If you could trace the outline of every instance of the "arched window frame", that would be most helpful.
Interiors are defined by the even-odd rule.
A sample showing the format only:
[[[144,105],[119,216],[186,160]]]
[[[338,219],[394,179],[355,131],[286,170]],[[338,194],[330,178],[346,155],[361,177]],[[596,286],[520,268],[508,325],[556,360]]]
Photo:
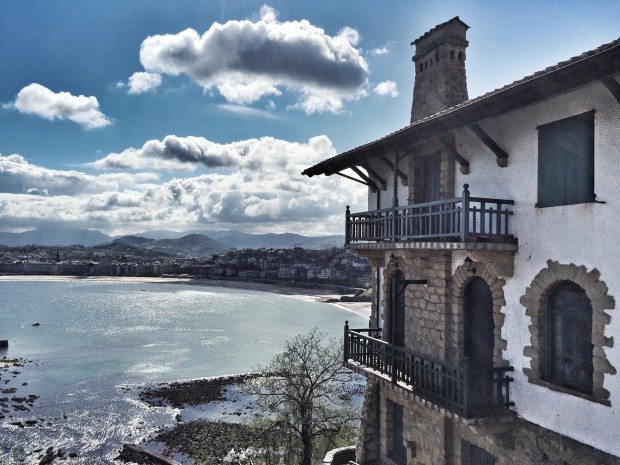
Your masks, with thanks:
[[[611,322],[611,316],[605,311],[615,309],[615,298],[608,293],[608,287],[600,278],[600,272],[596,269],[589,270],[584,266],[573,264],[563,264],[549,259],[546,266],[536,275],[520,300],[525,309],[526,315],[531,318],[530,331],[530,345],[523,348],[523,356],[530,358],[530,367],[524,367],[523,371],[530,383],[606,405],[611,405],[609,400],[610,392],[604,386],[607,375],[616,375],[616,368],[608,361],[605,347],[613,347],[613,337],[605,337],[605,327]],[[592,325],[593,363],[592,390],[591,394],[556,384],[545,379],[544,365],[546,341],[545,332],[544,310],[549,293],[559,282],[568,280],[575,283],[584,289],[592,305]]]

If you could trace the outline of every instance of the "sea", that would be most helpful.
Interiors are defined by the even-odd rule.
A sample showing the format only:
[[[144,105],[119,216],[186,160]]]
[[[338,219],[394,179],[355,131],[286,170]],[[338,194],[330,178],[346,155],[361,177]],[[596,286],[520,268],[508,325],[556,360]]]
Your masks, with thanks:
[[[368,324],[365,318],[337,306],[270,292],[163,282],[132,282],[85,279],[50,280],[33,278],[26,280],[0,280],[0,339],[9,339],[9,350],[0,349],[0,357],[27,359],[25,366],[0,372],[0,389],[17,388],[16,393],[0,394],[0,398],[39,396],[28,411],[5,413],[5,418],[0,420],[0,465],[38,464],[42,452],[32,452],[50,447],[78,453],[79,457],[66,462],[74,464],[112,464],[123,443],[135,443],[149,436],[159,428],[174,425],[177,410],[167,407],[149,407],[138,399],[141,386],[157,383],[250,372],[269,361],[294,336],[318,326],[328,337],[341,338],[345,319],[353,326]],[[20,428],[9,423],[36,419],[36,426]]]

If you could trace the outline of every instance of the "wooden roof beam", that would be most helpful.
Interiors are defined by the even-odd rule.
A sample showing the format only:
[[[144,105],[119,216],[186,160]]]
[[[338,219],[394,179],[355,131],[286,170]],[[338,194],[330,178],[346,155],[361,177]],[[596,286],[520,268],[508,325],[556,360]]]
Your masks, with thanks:
[[[498,166],[502,167],[506,167],[508,164],[508,153],[503,149],[489,136],[487,132],[482,129],[479,124],[475,123],[468,126],[478,137],[495,155]]]
[[[453,145],[449,143],[442,137],[437,138],[444,149],[454,157],[460,166],[460,170],[462,174],[469,174],[469,161],[462,156],[456,149]]]
[[[620,85],[616,79],[611,76],[607,76],[603,78],[602,77],[601,81],[609,91],[616,99],[620,104]]]

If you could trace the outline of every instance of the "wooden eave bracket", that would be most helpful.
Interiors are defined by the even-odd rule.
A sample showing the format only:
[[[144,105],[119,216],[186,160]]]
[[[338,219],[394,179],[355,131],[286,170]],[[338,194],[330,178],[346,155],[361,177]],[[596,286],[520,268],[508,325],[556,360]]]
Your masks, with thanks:
[[[620,83],[614,78],[610,76],[607,76],[603,78],[600,80],[620,104]]]
[[[352,166],[351,169],[361,178],[366,182],[371,189],[372,189],[374,193],[378,188],[377,184],[367,175],[356,166]]]
[[[395,167],[393,163],[384,155],[380,155],[379,157],[382,161],[389,168],[393,171],[395,171]],[[397,176],[401,179],[404,184],[408,184],[408,176],[398,168],[396,168]]]
[[[346,178],[364,185],[370,188],[371,188],[372,192],[376,192],[377,188],[375,184],[371,184],[365,181],[348,175],[341,172],[336,172],[333,174],[336,174],[342,177]]]
[[[497,144],[478,124],[474,123],[469,126],[469,127],[478,137],[495,155],[498,166],[502,167],[506,167],[508,164],[508,153]]]
[[[442,137],[438,137],[438,139],[443,148],[453,156],[460,165],[460,170],[462,174],[469,174],[469,161],[462,156],[453,146],[453,145],[449,143]]]
[[[362,164],[361,166],[366,170],[371,179],[375,180],[378,185],[378,187],[382,190],[386,190],[387,188],[387,181],[382,177],[367,164]]]

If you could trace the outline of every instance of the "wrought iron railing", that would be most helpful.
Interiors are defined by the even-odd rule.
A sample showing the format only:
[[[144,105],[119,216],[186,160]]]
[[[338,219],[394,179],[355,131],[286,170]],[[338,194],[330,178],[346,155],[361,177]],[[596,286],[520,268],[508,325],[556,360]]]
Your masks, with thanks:
[[[467,242],[474,236],[479,238],[506,239],[511,238],[509,220],[514,212],[508,207],[515,204],[513,200],[476,197],[470,197],[469,186],[465,183],[462,197],[356,213],[351,213],[347,205],[346,212],[345,243],[360,241],[452,240]]]
[[[466,418],[486,416],[514,405],[510,400],[510,384],[514,379],[506,374],[513,371],[513,367],[497,367],[490,370],[481,370],[471,366],[466,362],[462,367],[452,364],[396,346],[371,335],[380,337],[381,329],[350,329],[346,322],[344,332],[344,363],[352,361],[389,377],[393,383],[401,382],[410,387],[412,391],[427,399],[440,403],[455,410]]]

